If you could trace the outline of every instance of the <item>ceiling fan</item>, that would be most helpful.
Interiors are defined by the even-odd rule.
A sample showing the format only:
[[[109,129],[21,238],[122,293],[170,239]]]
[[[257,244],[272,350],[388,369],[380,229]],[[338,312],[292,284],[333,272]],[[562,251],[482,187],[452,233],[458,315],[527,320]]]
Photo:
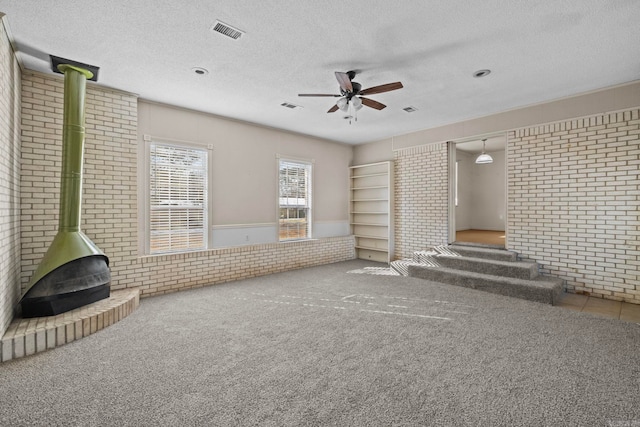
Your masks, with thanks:
[[[352,81],[356,74],[355,70],[346,72],[335,72],[336,78],[339,84],[340,94],[300,94],[297,96],[316,97],[338,97],[337,103],[326,112],[333,113],[339,109],[346,112],[348,111],[350,106],[357,112],[364,105],[377,110],[385,109],[386,105],[363,96],[381,93],[399,89],[404,87],[401,82],[390,83],[372,87],[365,89],[361,89],[361,84],[357,82]],[[351,116],[346,117],[351,119]]]

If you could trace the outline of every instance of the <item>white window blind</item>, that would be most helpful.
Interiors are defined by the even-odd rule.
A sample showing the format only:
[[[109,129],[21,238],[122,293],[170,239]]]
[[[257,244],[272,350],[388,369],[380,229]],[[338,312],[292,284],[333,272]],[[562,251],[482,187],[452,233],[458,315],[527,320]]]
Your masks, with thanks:
[[[286,160],[279,160],[279,237],[280,241],[287,240],[302,239],[311,238],[311,164]]]
[[[167,145],[153,142],[150,148],[149,239],[149,253],[154,254],[206,249],[207,241],[207,180],[208,151],[184,146]]]

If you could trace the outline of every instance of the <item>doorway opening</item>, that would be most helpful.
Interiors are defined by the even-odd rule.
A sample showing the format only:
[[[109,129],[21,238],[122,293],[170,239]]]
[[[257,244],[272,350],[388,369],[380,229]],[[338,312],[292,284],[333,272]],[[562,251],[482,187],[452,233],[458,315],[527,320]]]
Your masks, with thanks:
[[[506,134],[498,134],[485,137],[453,142],[450,145],[450,180],[452,184],[450,200],[450,220],[449,241],[453,242],[485,246],[506,247]],[[477,163],[476,161],[483,153],[491,158],[490,162]]]

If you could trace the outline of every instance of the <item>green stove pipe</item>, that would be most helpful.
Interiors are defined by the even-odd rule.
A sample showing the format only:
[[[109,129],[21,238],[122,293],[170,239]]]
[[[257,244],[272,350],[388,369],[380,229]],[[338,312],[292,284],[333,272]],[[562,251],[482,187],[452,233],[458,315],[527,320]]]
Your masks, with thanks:
[[[63,129],[62,168],[60,183],[59,229],[54,239],[30,280],[25,290],[25,294],[44,277],[58,267],[80,258],[91,256],[103,256],[108,266],[109,260],[100,249],[80,230],[82,193],[82,175],[84,151],[85,129],[85,100],[86,80],[93,77],[93,72],[77,66],[66,64],[61,64],[57,67],[60,72],[64,73],[64,106]]]
[[[62,165],[60,202],[59,211],[59,231],[79,231],[81,219],[82,185],[82,174],[84,151],[85,129],[85,102],[86,80],[91,78],[93,74],[87,70],[67,64],[57,66],[59,70],[65,74],[64,99],[64,111]]]

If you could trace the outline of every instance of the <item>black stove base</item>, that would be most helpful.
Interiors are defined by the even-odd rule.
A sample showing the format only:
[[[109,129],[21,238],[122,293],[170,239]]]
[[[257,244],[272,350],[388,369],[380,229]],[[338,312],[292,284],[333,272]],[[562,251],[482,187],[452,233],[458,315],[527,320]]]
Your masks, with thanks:
[[[43,297],[26,297],[21,301],[22,315],[23,318],[28,318],[52,316],[63,313],[106,298],[110,297],[110,283],[105,284],[74,292]]]

